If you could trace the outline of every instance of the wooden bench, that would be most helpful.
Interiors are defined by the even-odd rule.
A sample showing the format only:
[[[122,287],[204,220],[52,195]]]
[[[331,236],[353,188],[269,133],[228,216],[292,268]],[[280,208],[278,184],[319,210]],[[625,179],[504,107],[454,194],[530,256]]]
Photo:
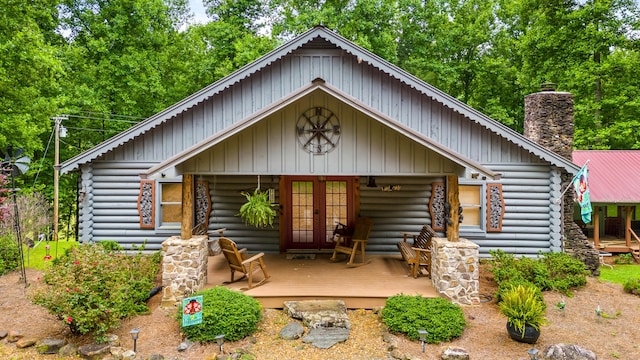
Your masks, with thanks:
[[[431,241],[433,237],[437,235],[433,229],[428,225],[425,224],[419,234],[413,233],[403,232],[403,241],[396,243],[403,259],[407,264],[413,277],[417,278],[421,268],[426,269],[428,276],[431,276]],[[411,244],[407,241],[409,237],[413,238],[413,243]]]

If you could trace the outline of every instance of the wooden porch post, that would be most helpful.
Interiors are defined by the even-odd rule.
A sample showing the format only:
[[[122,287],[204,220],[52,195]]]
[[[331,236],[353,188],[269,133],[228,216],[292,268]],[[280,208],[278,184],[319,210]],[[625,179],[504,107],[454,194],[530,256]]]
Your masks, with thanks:
[[[192,238],[193,220],[193,199],[194,177],[192,174],[183,174],[182,179],[182,208],[181,231],[181,239],[185,240]]]
[[[631,231],[630,233],[631,228],[632,212],[632,207],[628,206],[624,206],[625,212],[625,241],[627,248],[630,248],[631,244]]]
[[[447,224],[447,239],[450,241],[455,242],[459,241],[459,211],[458,213],[460,207],[459,194],[458,177],[455,175],[448,175],[447,178],[447,201],[450,205],[449,213],[449,217],[450,223]]]
[[[593,234],[594,240],[594,248],[599,249],[599,231],[600,233],[599,226],[599,211],[600,207],[599,206],[595,206],[595,210],[593,215],[594,235]]]

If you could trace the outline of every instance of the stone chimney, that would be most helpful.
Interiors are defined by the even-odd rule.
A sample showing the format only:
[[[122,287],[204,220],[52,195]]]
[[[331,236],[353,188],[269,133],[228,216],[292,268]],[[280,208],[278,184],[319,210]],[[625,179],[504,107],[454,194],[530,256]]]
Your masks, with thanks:
[[[573,94],[565,92],[556,92],[554,84],[544,84],[540,92],[525,96],[524,136],[565,158],[572,162],[574,127],[574,109]],[[562,198],[563,213],[564,248],[567,253],[572,254],[584,263],[589,271],[595,276],[599,275],[599,252],[590,244],[578,225],[574,221],[574,192],[570,188]],[[570,182],[573,176],[563,171],[562,176],[562,189],[572,186]]]

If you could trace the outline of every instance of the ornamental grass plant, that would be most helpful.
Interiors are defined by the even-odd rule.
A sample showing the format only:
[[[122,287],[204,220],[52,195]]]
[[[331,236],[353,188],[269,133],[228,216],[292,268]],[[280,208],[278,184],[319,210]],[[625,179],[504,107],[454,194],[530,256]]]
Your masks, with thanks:
[[[540,300],[538,296],[539,290],[535,285],[517,285],[504,292],[499,306],[501,314],[507,317],[507,323],[515,328],[524,335],[525,327],[528,326],[533,327],[535,330],[540,331],[540,327],[546,323],[545,312],[546,306],[544,302]]]

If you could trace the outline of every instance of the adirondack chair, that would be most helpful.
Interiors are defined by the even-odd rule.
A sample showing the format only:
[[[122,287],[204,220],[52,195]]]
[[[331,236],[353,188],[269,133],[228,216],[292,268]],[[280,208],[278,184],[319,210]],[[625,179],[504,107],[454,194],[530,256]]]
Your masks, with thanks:
[[[238,281],[248,277],[248,289],[261,285],[270,277],[267,271],[263,258],[264,253],[260,253],[249,257],[246,252],[246,248],[238,249],[235,242],[225,237],[220,237],[218,240],[219,245],[229,265],[231,273],[231,282]],[[261,269],[263,275],[263,279],[254,285],[253,282],[253,274]],[[245,275],[234,281],[234,276],[236,271],[240,272]]]
[[[396,243],[404,261],[408,264],[411,273],[414,278],[417,278],[419,273],[421,273],[421,269],[425,269],[429,277],[431,276],[431,241],[433,237],[438,236],[435,232],[429,225],[425,224],[419,234],[403,232],[403,241]],[[413,243],[411,244],[407,241],[408,237],[413,237]]]
[[[336,243],[333,254],[330,260],[334,262],[338,261],[337,256],[338,253],[348,254],[349,260],[347,264],[350,267],[360,266],[366,264],[365,249],[372,226],[372,222],[370,218],[362,217],[356,220],[354,229],[352,234],[341,234],[338,232],[334,234],[334,240]],[[354,262],[357,253],[361,253],[361,262],[357,263]],[[351,241],[351,245],[347,245],[349,238]]]

